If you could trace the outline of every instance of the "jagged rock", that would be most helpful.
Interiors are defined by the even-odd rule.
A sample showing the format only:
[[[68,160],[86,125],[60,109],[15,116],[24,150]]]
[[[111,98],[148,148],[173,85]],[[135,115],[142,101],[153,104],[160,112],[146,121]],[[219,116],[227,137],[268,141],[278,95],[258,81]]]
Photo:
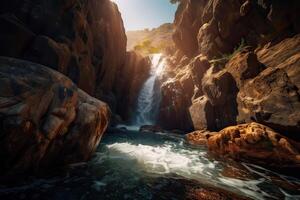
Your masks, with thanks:
[[[207,144],[210,151],[218,155],[227,155],[235,159],[248,160],[261,164],[278,168],[300,168],[300,156],[299,152],[300,148],[300,144],[281,135],[266,126],[254,122],[247,124],[243,124],[226,128],[217,133],[212,134],[205,131],[188,134],[187,139],[190,143],[197,144]]]
[[[175,129],[187,130],[191,130],[192,126],[188,111],[188,110],[185,108],[191,104],[191,100],[186,98],[186,96],[184,92],[181,84],[180,81],[168,80],[168,81],[164,83],[161,87],[161,101],[159,113],[159,117],[158,122],[161,127],[168,130]]]
[[[245,80],[249,79],[254,78],[262,71],[265,69],[265,66],[261,63],[258,60],[257,56],[254,52],[250,51],[246,51],[244,52],[242,51],[233,56],[226,65],[226,69],[230,72],[236,81],[239,86],[239,87],[243,86]]]
[[[77,87],[72,81],[63,75],[50,69],[40,65],[24,61],[11,58],[0,57],[0,95],[0,150],[1,174],[10,175],[26,173],[33,173],[37,171],[49,169],[71,163],[85,161],[89,158],[95,150],[108,124],[110,113],[108,106],[104,103],[88,95]]]
[[[211,73],[211,68],[202,80],[202,89],[205,95],[209,101],[213,108],[209,109],[214,111],[213,117],[209,118],[215,118],[213,122],[208,121],[207,127],[211,130],[219,130],[227,126],[231,125],[236,124],[236,118],[238,114],[236,98],[238,93],[238,89],[235,81],[232,75],[225,70],[215,73]],[[212,115],[211,113],[206,115]]]
[[[192,101],[203,95],[202,89],[202,85],[201,81],[206,71],[210,68],[210,64],[205,56],[199,55],[193,59],[183,67],[178,69],[177,73],[175,78],[168,79],[163,82],[161,89],[162,93],[160,110],[159,117],[160,125],[164,128],[169,130],[172,129],[191,130],[193,125],[192,124],[191,117],[187,108],[192,105]]]
[[[288,136],[298,140],[300,138],[298,134],[300,130],[300,100],[299,96],[300,80],[300,70],[299,66],[300,60],[300,36],[298,35],[294,37],[286,39],[279,43],[273,46],[267,45],[257,51],[259,61],[264,64],[267,68],[257,76],[248,82],[241,88],[238,96],[239,112],[239,119],[247,121],[255,120],[256,121],[267,125],[274,129],[279,131]]]
[[[206,56],[210,59],[232,52],[239,44],[242,38],[248,44],[255,46],[283,36],[287,34],[294,34],[299,32],[299,20],[300,15],[298,11],[300,7],[299,1],[295,0],[291,0],[287,2],[283,2],[272,0],[266,2],[245,0],[231,0],[228,2],[218,0],[202,1],[181,1],[175,17],[175,27],[174,40],[177,47],[187,56],[192,57],[200,53]]]
[[[219,0],[197,1],[181,1],[176,14],[174,40],[178,49],[170,61],[170,65],[168,73],[169,79],[181,94],[166,92],[162,100],[163,104],[174,102],[181,102],[171,109],[171,114],[165,116],[175,119],[174,126],[185,127],[178,122],[185,120],[186,116],[178,114],[178,110],[182,113],[188,112],[191,118],[193,126],[197,129],[206,129],[217,131],[228,126],[242,123],[255,121],[266,125],[293,139],[300,140],[299,135],[299,90],[300,86],[299,73],[299,25],[299,16],[300,2],[295,0],[284,2],[273,0],[268,1],[232,0],[228,3]],[[209,68],[202,71],[192,70],[194,60],[199,56],[207,58]],[[205,110],[209,110],[210,114],[206,114]],[[193,46],[196,41],[198,46]]]

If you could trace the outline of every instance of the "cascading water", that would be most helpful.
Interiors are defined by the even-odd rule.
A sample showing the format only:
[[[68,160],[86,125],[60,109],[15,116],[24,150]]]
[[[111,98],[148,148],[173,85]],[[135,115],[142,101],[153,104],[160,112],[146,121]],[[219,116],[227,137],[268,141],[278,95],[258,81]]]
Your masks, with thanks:
[[[149,125],[153,125],[155,124],[160,102],[160,88],[159,81],[158,79],[164,67],[165,63],[162,54],[155,54],[151,56],[151,62],[152,64],[149,78],[146,81],[142,87],[142,88],[138,96],[136,110],[133,117],[132,124],[135,126]]]

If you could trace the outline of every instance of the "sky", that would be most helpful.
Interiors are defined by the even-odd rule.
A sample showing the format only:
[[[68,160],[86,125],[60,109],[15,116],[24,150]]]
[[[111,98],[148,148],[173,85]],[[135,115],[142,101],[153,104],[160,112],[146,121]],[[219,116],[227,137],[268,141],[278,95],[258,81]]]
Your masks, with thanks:
[[[111,0],[117,3],[123,19],[126,31],[133,30],[141,30],[147,28],[154,28],[159,26],[164,23],[173,22],[176,9],[177,6],[170,3],[169,0]]]

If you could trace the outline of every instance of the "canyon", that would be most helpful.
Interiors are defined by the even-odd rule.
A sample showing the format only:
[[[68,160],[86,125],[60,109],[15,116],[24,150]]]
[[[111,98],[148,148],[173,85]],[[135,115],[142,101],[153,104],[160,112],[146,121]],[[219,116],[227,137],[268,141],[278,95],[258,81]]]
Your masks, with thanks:
[[[0,10],[0,71],[0,158],[1,165],[0,182],[7,182],[31,175],[46,174],[61,167],[79,164],[87,173],[80,178],[94,181],[91,187],[102,194],[96,198],[124,199],[122,191],[130,192],[137,199],[149,197],[144,192],[138,193],[119,184],[129,179],[131,186],[156,195],[162,194],[164,199],[175,194],[176,190],[169,188],[172,184],[184,189],[184,197],[174,195],[174,199],[223,199],[222,194],[231,199],[266,199],[272,196],[276,199],[299,197],[300,182],[294,172],[300,168],[300,16],[300,2],[296,0],[281,1],[273,0],[182,0],[177,2],[178,6],[174,22],[150,31],[131,33],[130,44],[142,42],[133,34],[152,36],[158,45],[165,39],[169,45],[158,54],[149,56],[133,50],[128,51],[127,38],[121,14],[116,4],[108,0],[52,0],[3,0]],[[104,184],[92,175],[99,174],[109,177]],[[108,186],[125,189],[112,194]],[[10,200],[15,198],[5,193],[3,197]],[[97,170],[98,165],[102,166],[103,174]],[[37,193],[39,187],[29,189]],[[89,193],[92,188],[83,186]],[[154,178],[151,174],[162,175]],[[120,179],[110,179],[116,176]],[[175,179],[168,177],[174,175]]]

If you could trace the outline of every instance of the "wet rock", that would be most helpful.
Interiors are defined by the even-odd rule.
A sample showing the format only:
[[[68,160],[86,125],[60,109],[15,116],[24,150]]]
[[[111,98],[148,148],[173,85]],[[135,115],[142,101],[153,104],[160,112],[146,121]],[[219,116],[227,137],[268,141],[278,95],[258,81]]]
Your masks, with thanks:
[[[110,113],[108,106],[104,103],[90,96],[81,90],[69,79],[63,75],[50,69],[40,65],[16,59],[0,57],[0,70],[1,74],[0,83],[0,130],[1,134],[0,145],[0,150],[1,174],[6,176],[15,174],[32,173],[58,167],[70,163],[85,161],[89,159],[95,150],[108,124]]]
[[[244,200],[248,199],[220,189],[205,187],[201,188],[194,187],[196,188],[190,188],[190,190],[188,190],[186,199],[189,200]]]
[[[150,125],[143,125],[145,126],[141,126],[139,130],[139,132],[154,132],[152,133],[159,132],[165,132],[160,126]]]

